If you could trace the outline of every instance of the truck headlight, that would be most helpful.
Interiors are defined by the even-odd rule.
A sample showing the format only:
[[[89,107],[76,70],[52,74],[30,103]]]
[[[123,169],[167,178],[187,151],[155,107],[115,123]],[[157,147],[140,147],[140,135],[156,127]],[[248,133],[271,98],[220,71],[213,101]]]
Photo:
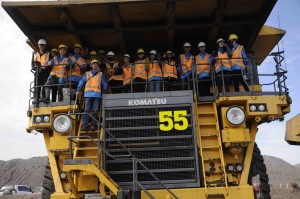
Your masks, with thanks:
[[[252,105],[251,104],[250,109],[252,112],[256,111],[256,106],[255,105]]]
[[[242,124],[245,120],[245,114],[244,110],[237,106],[233,106],[229,108],[226,113],[226,118],[230,124],[234,125],[238,125]]]
[[[243,165],[241,164],[236,164],[235,167],[238,172],[242,172],[243,170]]]
[[[265,110],[265,106],[263,105],[259,105],[258,108],[260,111],[264,111]]]
[[[37,116],[36,118],[35,116],[35,121],[36,123],[40,123],[42,120],[41,116]]]
[[[43,118],[44,122],[48,123],[50,121],[50,117],[48,116],[46,116]]]
[[[53,121],[52,125],[54,130],[59,133],[63,133],[62,134],[67,132],[71,130],[72,123],[72,119],[67,115],[63,114],[61,114],[54,117]]]

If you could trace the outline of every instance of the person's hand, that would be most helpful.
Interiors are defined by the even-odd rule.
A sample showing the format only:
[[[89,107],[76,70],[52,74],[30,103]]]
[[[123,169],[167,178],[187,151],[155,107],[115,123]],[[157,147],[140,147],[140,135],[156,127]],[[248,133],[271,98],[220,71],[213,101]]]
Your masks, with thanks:
[[[76,96],[78,96],[80,92],[77,91],[76,94]]]

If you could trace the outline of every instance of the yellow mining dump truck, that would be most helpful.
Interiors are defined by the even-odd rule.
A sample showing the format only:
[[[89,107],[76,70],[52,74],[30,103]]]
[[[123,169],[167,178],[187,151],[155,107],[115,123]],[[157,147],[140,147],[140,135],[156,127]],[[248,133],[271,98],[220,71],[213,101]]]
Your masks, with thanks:
[[[153,1],[139,0],[73,0],[62,1],[23,1],[17,2],[3,1],[2,6],[28,38],[27,42],[33,49],[37,50],[37,41],[41,38],[46,39],[49,49],[56,47],[61,43],[71,46],[78,43],[90,49],[97,49],[113,50],[120,59],[125,52],[133,56],[139,48],[144,48],[147,52],[153,49],[163,53],[170,48],[177,56],[182,50],[182,45],[187,41],[192,44],[192,54],[198,54],[196,46],[200,40],[205,42],[209,53],[215,50],[217,39],[233,33],[237,34],[247,53],[249,62],[245,76],[251,91],[234,92],[232,85],[229,92],[217,92],[213,64],[210,80],[210,96],[200,96],[198,92],[198,81],[194,72],[189,82],[190,90],[180,90],[181,86],[176,85],[174,91],[148,92],[137,93],[103,94],[102,107],[98,117],[92,119],[97,121],[98,131],[81,131],[81,120],[84,108],[84,98],[80,96],[75,99],[68,96],[70,84],[66,82],[64,101],[32,104],[33,93],[37,89],[31,83],[28,115],[29,119],[27,131],[43,133],[49,161],[43,184],[43,199],[85,198],[89,199],[112,198],[125,199],[129,198],[184,199],[199,198],[218,199],[222,198],[231,199],[271,198],[266,168],[258,146],[254,143],[259,124],[284,119],[284,115],[290,112],[291,101],[286,83],[286,71],[281,68],[283,57],[282,52],[270,53],[286,31],[264,25],[277,0],[254,0],[250,1],[232,0],[157,0]],[[257,68],[267,56],[273,56],[275,61],[269,68],[270,74],[259,74]],[[265,76],[272,77],[270,84],[260,84],[259,80]]]

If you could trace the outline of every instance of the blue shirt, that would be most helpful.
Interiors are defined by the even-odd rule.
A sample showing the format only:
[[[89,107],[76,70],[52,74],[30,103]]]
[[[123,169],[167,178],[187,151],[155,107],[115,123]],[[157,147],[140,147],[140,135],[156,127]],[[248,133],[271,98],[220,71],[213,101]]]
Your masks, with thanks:
[[[210,77],[210,73],[204,72],[203,72],[198,75],[198,79],[201,79],[205,77]],[[196,62],[196,57],[193,65],[193,69],[196,74],[197,69]],[[202,59],[204,59],[207,53],[205,52],[200,52],[199,55],[200,55]],[[210,56],[209,63],[211,65],[214,59],[214,57]]]
[[[72,76],[68,76],[67,80],[70,81],[79,83],[81,79],[82,78],[78,76],[74,76],[74,75]],[[73,62],[70,58],[70,61],[72,68],[75,67],[76,64],[81,56],[80,54],[76,55],[75,53],[74,55],[71,55],[75,57],[75,62]],[[82,66],[81,66],[84,71],[86,71],[87,67],[87,65],[85,64]]]
[[[180,73],[180,77],[181,79],[185,79],[186,78],[192,74],[192,71],[190,70],[186,70],[188,71],[182,74],[182,67],[180,64],[177,68],[178,72]],[[187,60],[192,56],[189,52],[185,52],[185,56]],[[179,62],[177,63],[183,64],[181,63],[181,59],[179,56]]]
[[[84,92],[84,97],[87,98],[100,98],[102,97],[101,93],[105,94],[107,89],[107,83],[105,77],[102,72],[101,80],[102,80],[101,86],[102,84],[102,89],[101,87],[102,93],[92,91],[88,91]],[[86,77],[86,73],[85,73],[80,81],[78,86],[77,91],[80,92],[86,83],[86,82],[90,80],[88,79],[87,81]],[[95,76],[98,72],[98,70],[91,70],[92,75]]]
[[[248,63],[247,56],[246,52],[244,48],[242,48],[242,55],[244,64],[247,65]],[[244,67],[234,64],[236,65],[232,65],[231,69],[234,70],[242,70],[243,68]],[[240,45],[236,43],[236,44],[233,49],[233,52],[239,45],[240,47]]]
[[[219,52],[222,54],[226,52],[227,52],[229,58],[230,57],[232,56],[232,51],[229,46],[226,45],[225,48],[219,48],[218,51]],[[231,68],[228,68],[223,65],[217,70],[216,69],[216,73],[217,73],[223,70],[231,71]],[[214,59],[217,57],[212,58]]]
[[[60,77],[59,80],[59,84],[61,84],[65,83],[66,79],[67,78]],[[63,59],[67,57],[63,56],[59,56],[58,59],[59,64],[61,62],[62,62]],[[54,65],[54,58],[53,58],[49,61],[51,65]],[[52,78],[52,76],[50,75],[47,80],[51,80]],[[69,57],[67,62],[70,63],[70,60]]]

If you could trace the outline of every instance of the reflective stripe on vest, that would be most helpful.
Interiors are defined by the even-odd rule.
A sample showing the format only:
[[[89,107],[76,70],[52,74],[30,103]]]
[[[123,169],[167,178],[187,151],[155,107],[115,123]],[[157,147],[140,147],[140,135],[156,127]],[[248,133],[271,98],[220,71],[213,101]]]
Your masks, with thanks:
[[[203,60],[200,54],[199,54],[195,57],[196,61],[196,69],[197,69],[196,71],[197,75],[201,74],[203,72],[210,73],[210,62],[209,64],[210,58],[210,54],[206,54]]]
[[[70,69],[68,72],[68,76],[72,76],[70,75],[75,76],[82,77],[82,66],[85,62],[85,60],[81,57],[79,58],[77,62],[76,61],[76,60],[75,56],[70,56],[70,58],[72,62],[77,63],[72,69],[72,75]]]
[[[54,58],[54,65],[52,69],[50,74],[51,76],[55,76],[61,78],[66,78],[66,67],[65,63],[66,65],[68,61],[68,58],[64,58],[61,62],[58,62],[58,58],[56,58],[58,57]]]
[[[110,78],[109,76],[109,81],[114,80],[123,81],[123,74],[119,74],[121,75],[112,75]],[[110,64],[106,65],[110,68],[108,69],[110,73],[114,74],[115,68],[117,68],[119,63],[118,62],[114,62],[113,67],[112,65],[112,68]]]
[[[126,65],[128,66],[123,66],[123,75],[124,73],[123,85],[127,85],[127,84],[131,83],[132,73],[131,71],[132,65]]]
[[[41,64],[41,68],[46,68],[44,67],[48,65],[49,57],[50,53],[49,52],[45,53],[41,56],[40,57],[40,53],[36,52],[35,54],[34,52],[34,61],[39,61]]]
[[[159,64],[156,60],[155,62],[154,62],[149,63],[148,67],[149,65],[148,79],[152,78],[154,76],[162,77],[162,72]]]
[[[187,72],[187,71],[191,71],[192,69],[193,61],[194,57],[191,55],[189,59],[187,61],[185,54],[181,54],[180,57],[182,68],[182,72],[183,74]]]
[[[245,66],[242,54],[243,47],[244,46],[240,45],[233,51],[231,63],[232,65],[236,65],[241,66],[244,70]]]
[[[102,77],[102,73],[100,72],[98,72],[94,77],[91,71],[87,71],[89,72],[86,72],[86,81],[87,81],[85,86],[85,90],[84,90],[85,92],[90,91],[101,93]]]
[[[218,58],[215,63],[215,70],[218,70],[222,65],[225,66],[225,67],[230,69],[231,67],[231,62],[227,53],[228,52],[224,52],[223,54],[218,51],[218,55],[217,59]]]
[[[172,77],[178,79],[176,65],[175,66],[175,61],[171,61],[171,63],[169,63],[166,61],[165,61],[163,66],[164,76],[165,77]]]
[[[137,77],[141,78],[145,80],[147,79],[146,70],[145,72],[146,63],[145,65],[146,60],[141,60],[143,61],[136,61],[134,67],[134,78],[138,78]]]

